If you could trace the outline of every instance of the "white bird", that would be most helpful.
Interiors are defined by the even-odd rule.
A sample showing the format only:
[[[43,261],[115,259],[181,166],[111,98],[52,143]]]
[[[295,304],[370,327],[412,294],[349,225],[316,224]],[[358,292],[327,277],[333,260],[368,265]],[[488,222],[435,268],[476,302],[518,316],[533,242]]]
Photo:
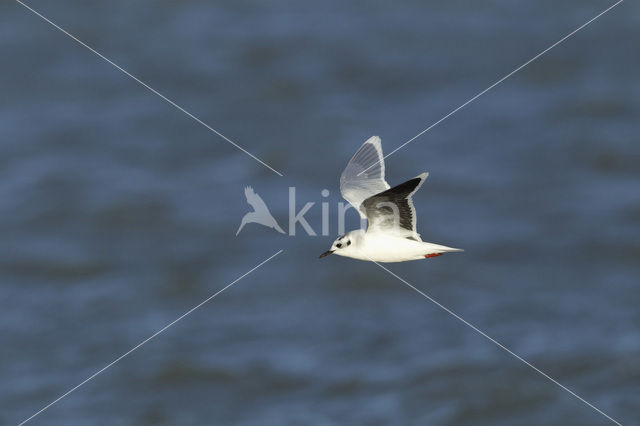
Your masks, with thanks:
[[[340,177],[340,190],[343,198],[356,208],[363,219],[367,219],[368,225],[366,232],[362,229],[351,231],[336,239],[329,250],[322,254],[321,258],[333,253],[342,256],[363,260],[379,262],[400,262],[435,257],[447,252],[458,252],[463,250],[422,241],[416,230],[416,217],[415,210],[411,197],[419,188],[429,174],[425,172],[391,189],[385,178],[385,169],[380,137],[374,136],[365,142],[352,158]]]

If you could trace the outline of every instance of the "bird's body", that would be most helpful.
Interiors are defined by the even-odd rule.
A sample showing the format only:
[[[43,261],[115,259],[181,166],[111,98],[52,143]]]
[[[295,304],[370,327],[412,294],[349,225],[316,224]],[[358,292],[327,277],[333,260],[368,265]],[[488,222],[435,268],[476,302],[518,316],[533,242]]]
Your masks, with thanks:
[[[334,254],[361,260],[381,262],[399,262],[412,260],[416,260],[438,256],[445,252],[460,251],[460,249],[456,249],[436,244],[414,240],[409,238],[390,235],[382,233],[368,233],[363,230],[357,230],[346,233],[344,237],[353,243],[342,250],[336,250]]]
[[[338,255],[363,260],[379,262],[400,262],[435,257],[447,252],[455,252],[463,250],[422,241],[416,230],[416,215],[411,197],[419,188],[428,175],[424,173],[391,189],[384,177],[385,171],[380,139],[374,136],[365,142],[349,162],[340,179],[340,187],[343,197],[359,211],[361,217],[368,220],[368,229],[351,231],[335,240],[330,250],[324,253],[321,257],[334,253]]]

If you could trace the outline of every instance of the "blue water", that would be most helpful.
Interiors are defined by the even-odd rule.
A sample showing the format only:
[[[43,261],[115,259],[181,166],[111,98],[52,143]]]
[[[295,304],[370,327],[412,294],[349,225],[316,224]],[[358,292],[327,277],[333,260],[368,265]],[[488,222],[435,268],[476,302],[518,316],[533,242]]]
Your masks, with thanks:
[[[284,252],[35,418],[33,424],[177,425],[202,424],[357,424],[456,425],[607,424],[607,419],[375,265],[334,256],[318,260],[338,232],[332,215],[329,236],[284,235],[252,223],[234,235],[248,207],[242,190],[249,184],[263,197],[282,226],[288,228],[288,186],[295,186],[299,203],[316,202],[306,217],[319,233],[322,201],[337,209],[339,174],[359,145],[373,134],[381,135],[387,153],[610,5],[604,1],[369,2],[137,1],[84,2],[32,0],[30,5],[283,173],[280,178],[13,1],[0,4],[0,236],[0,424],[17,424],[280,249]],[[424,240],[464,248],[465,253],[388,266],[391,270],[624,424],[638,424],[640,417],[640,159],[639,8],[626,1],[588,27],[387,159],[387,180],[393,185],[427,170],[431,175],[415,197],[419,230]]]

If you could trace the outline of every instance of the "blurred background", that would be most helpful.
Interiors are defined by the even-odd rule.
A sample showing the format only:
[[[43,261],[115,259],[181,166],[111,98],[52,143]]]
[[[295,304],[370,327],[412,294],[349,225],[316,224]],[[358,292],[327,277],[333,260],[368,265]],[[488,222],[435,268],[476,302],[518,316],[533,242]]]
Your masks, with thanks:
[[[310,425],[349,424],[457,425],[606,424],[608,420],[371,263],[336,257],[317,259],[337,235],[338,176],[354,152],[370,135],[380,135],[387,153],[612,4],[604,0],[514,2],[504,1],[299,2],[285,1],[29,1],[30,5],[281,172],[280,178],[13,1],[0,4],[0,134],[0,424],[17,424],[281,248],[286,251],[34,419],[32,424],[179,425],[211,424]],[[464,253],[388,267],[625,425],[640,419],[640,160],[639,7],[627,1],[386,160],[388,180],[393,186],[426,170],[432,174],[415,198],[423,240],[464,248]],[[299,204],[316,202],[306,217],[319,233],[322,200],[332,205],[331,236],[310,237],[299,227],[294,238],[251,223],[235,236],[242,216],[250,210],[242,191],[247,184],[254,187],[286,230],[288,186],[296,186]]]

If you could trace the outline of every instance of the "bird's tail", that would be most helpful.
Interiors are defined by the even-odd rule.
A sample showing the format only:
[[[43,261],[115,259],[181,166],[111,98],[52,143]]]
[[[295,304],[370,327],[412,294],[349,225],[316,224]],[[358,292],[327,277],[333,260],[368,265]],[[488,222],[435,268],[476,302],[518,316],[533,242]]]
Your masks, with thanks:
[[[461,252],[465,250],[458,248],[454,248],[442,245],[435,244],[431,243],[424,243],[425,248],[426,248],[428,253],[435,253],[456,252]]]

